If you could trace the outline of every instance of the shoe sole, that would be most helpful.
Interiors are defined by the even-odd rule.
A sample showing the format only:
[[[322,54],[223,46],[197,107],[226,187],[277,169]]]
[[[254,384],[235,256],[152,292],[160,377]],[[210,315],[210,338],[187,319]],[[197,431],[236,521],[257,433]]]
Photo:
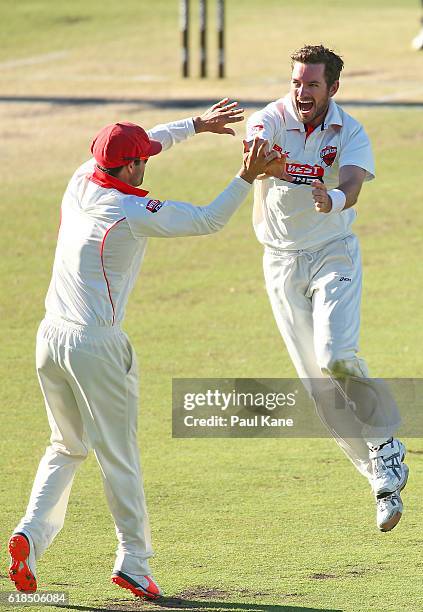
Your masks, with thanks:
[[[379,528],[381,532],[386,532],[390,531],[397,525],[400,520],[402,516],[402,512],[398,512],[382,526],[380,527]]]
[[[36,579],[29,567],[27,561],[30,551],[30,546],[28,541],[25,536],[17,534],[12,536],[9,541],[8,547],[12,560],[9,570],[9,577],[12,582],[14,582],[16,589],[23,592],[35,592],[37,589],[37,584]]]
[[[381,532],[387,532],[393,529],[398,523],[401,519],[402,515],[402,512],[398,512],[382,526],[379,528]],[[404,468],[405,474],[403,481],[399,488],[400,493],[406,486],[408,481],[409,471],[408,465],[404,464]]]
[[[115,584],[123,588],[131,591],[135,596],[143,598],[152,599],[157,599],[162,596],[159,594],[154,594],[145,590],[140,586],[136,587],[122,577],[120,576],[112,576],[111,580]]]

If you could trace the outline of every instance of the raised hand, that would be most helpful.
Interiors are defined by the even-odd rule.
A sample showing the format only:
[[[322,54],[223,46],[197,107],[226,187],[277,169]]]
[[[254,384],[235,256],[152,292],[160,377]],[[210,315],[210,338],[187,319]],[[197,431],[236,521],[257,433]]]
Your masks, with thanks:
[[[226,125],[229,123],[235,123],[243,120],[244,118],[243,114],[244,109],[238,107],[238,102],[234,102],[228,103],[230,98],[224,98],[208,109],[200,116],[194,117],[194,125],[196,133],[204,132],[208,132],[220,134],[227,134],[235,136],[235,131]]]

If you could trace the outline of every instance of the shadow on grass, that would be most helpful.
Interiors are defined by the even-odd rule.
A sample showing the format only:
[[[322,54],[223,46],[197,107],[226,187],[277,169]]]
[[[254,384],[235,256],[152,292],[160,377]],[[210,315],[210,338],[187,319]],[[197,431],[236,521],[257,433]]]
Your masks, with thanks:
[[[2,95],[0,98],[0,103],[47,103],[57,105],[84,106],[88,105],[131,104],[146,106],[160,109],[183,108],[195,108],[206,105],[209,106],[215,103],[215,99],[203,98],[160,99],[140,98],[89,97],[67,96],[40,96],[18,95]],[[336,102],[341,106],[366,107],[382,107],[393,108],[397,107],[418,108],[422,108],[423,101],[401,100],[367,100],[341,99]],[[249,100],[241,99],[243,108],[249,108],[262,107],[268,104],[268,100]]]
[[[314,608],[299,606],[252,603],[245,603],[221,601],[199,601],[188,599],[162,597],[158,600],[149,602],[142,600],[135,600],[132,602],[123,601],[120,603],[106,605],[106,607],[86,606],[72,605],[62,605],[54,607],[70,610],[75,610],[83,612],[132,612],[136,610],[157,610],[157,612],[169,610],[186,610],[202,612],[218,612],[216,611],[229,612],[344,612],[340,609],[326,608]]]

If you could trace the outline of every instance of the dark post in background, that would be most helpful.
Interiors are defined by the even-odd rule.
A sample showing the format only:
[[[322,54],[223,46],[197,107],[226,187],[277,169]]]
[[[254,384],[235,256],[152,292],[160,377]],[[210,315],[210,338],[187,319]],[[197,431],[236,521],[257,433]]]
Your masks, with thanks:
[[[200,0],[199,13],[200,42],[200,77],[204,79],[207,75],[207,0]]]
[[[189,18],[190,20],[189,11],[189,0],[180,0],[180,20],[181,36],[182,58],[182,74],[183,78],[189,77]]]
[[[190,75],[190,0],[180,0],[180,28],[181,50],[181,59],[182,77],[187,79]],[[216,0],[216,6],[217,10],[216,17],[217,43],[217,74],[218,78],[225,78],[225,0]],[[200,57],[199,74],[201,78],[207,78],[207,73],[208,56],[207,43],[208,11],[207,0],[199,0],[199,51]]]
[[[224,38],[225,26],[225,0],[217,0],[217,19],[218,41],[218,78],[225,78],[225,42]]]

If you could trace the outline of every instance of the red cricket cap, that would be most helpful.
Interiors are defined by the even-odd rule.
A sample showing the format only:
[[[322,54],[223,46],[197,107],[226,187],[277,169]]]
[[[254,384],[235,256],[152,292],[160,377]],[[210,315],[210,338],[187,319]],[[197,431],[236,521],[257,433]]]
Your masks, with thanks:
[[[91,151],[98,164],[104,168],[112,168],[127,165],[131,161],[142,158],[146,158],[158,154],[162,149],[161,142],[151,139],[143,128],[135,124],[127,122],[120,122],[114,124],[108,125],[101,129],[95,137],[91,145]]]

